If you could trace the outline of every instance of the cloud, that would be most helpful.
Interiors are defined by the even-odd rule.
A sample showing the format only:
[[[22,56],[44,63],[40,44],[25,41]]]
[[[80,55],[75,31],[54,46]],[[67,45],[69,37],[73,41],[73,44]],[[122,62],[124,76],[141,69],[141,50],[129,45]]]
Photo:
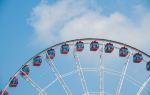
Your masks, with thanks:
[[[129,17],[117,11],[113,13],[108,16],[102,14],[103,9],[101,9],[95,5],[95,7],[93,2],[89,3],[88,4],[86,0],[61,0],[51,4],[45,3],[41,3],[34,8],[33,7],[32,15],[30,19],[30,25],[33,27],[34,31],[34,36],[33,43],[37,43],[37,45],[49,46],[57,43],[60,42],[67,40],[79,38],[84,38],[88,37],[93,38],[102,38],[114,40],[128,44],[143,50],[149,52],[148,50],[150,49],[147,44],[150,42],[150,37],[149,39],[150,31],[149,33],[150,27],[149,23],[150,21],[150,13],[146,11],[144,11],[144,7],[140,5],[135,6],[133,11],[135,14],[134,16],[140,17],[135,21],[133,20]]]
[[[135,19],[131,18],[123,13],[118,12],[117,10],[114,12],[108,15],[104,15],[103,12],[104,10],[95,4],[94,0],[90,0],[93,2],[87,2],[87,0],[61,0],[51,4],[45,3],[41,3],[35,7],[33,8],[31,17],[30,18],[30,25],[33,27],[34,31],[33,43],[37,45],[42,46],[45,48],[47,47],[63,41],[80,38],[101,38],[113,40],[125,43],[137,48],[141,50],[143,50],[150,54],[150,46],[149,48],[150,37],[149,39],[150,31],[149,33],[150,27],[149,23],[150,21],[150,13],[146,11],[142,5],[138,5],[133,7],[133,11]],[[87,53],[83,58],[86,64],[89,62],[90,64],[91,59],[87,60]],[[137,76],[142,73],[141,77],[142,75],[143,77],[143,72],[138,69],[143,67],[140,67],[136,70],[141,72],[137,73],[136,71]],[[111,56],[111,60],[108,60],[104,63],[112,63],[112,58]],[[115,62],[120,61],[115,58],[113,62]],[[96,63],[96,60],[92,61],[92,63]],[[115,65],[108,65],[110,66],[114,66],[118,67]],[[93,59],[98,57],[93,57],[93,55],[90,55],[94,58]],[[146,78],[140,77],[144,80]],[[134,66],[129,66],[132,67]]]

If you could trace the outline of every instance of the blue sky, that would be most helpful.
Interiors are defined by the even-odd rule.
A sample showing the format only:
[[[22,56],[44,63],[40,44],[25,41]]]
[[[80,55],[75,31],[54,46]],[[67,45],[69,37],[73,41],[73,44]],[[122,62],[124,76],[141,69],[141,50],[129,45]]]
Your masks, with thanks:
[[[27,24],[27,18],[29,18],[32,8],[32,7],[37,5],[40,1],[38,0],[34,0],[34,2],[23,2],[19,0],[12,1],[12,0],[7,1],[1,1],[1,5],[0,10],[1,10],[0,19],[0,27],[1,25],[0,32],[1,37],[0,38],[1,48],[1,52],[3,52],[0,56],[1,56],[1,60],[2,58],[0,69],[1,67],[1,80],[4,81],[0,83],[3,85],[2,83],[6,83],[6,81],[9,75],[13,73],[12,72],[16,71],[21,64],[19,63],[23,63],[30,57],[35,53],[32,52],[31,51],[35,49],[36,48],[32,48],[29,43],[30,43],[32,32],[30,31],[33,31],[31,27]],[[12,71],[9,71],[3,68],[7,68],[7,67],[11,68],[12,67],[15,69],[9,69]],[[29,53],[25,52],[21,53],[23,49],[30,51]],[[13,64],[12,65],[11,60],[13,60]],[[25,57],[21,57],[20,54],[23,56]],[[8,59],[9,57],[9,61]],[[15,67],[17,68],[14,68]]]
[[[147,47],[147,42],[148,44],[150,40],[148,34],[150,34],[149,30],[150,10],[150,1],[148,0],[88,0],[81,0],[83,1],[77,0],[48,0],[47,3],[41,3],[41,0],[1,0],[0,3],[0,52],[1,52],[0,57],[1,62],[0,63],[0,88],[3,88],[6,83],[11,75],[15,73],[23,63],[24,63],[31,57],[42,50],[52,45],[65,40],[69,40],[73,38],[94,37],[104,38],[109,39],[120,41],[136,47],[150,54],[149,47]],[[117,33],[120,33],[120,37],[118,37]],[[123,40],[128,37],[127,41]],[[109,27],[109,26],[115,25],[113,27]],[[85,27],[92,27],[88,29]],[[109,28],[114,28],[110,30]],[[129,35],[127,34],[132,33]]]

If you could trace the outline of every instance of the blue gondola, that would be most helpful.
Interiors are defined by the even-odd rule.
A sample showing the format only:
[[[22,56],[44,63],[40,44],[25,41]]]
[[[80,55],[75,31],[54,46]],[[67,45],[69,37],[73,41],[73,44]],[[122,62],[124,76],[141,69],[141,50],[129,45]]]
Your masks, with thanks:
[[[17,77],[13,77],[13,79],[12,78],[9,79],[11,80],[10,82],[9,87],[17,87],[18,84],[18,78]],[[11,80],[12,79],[12,80]]]
[[[53,59],[55,56],[55,50],[51,48],[52,49],[47,50],[47,55],[48,53],[47,58],[49,59]]]
[[[42,62],[42,60],[41,56],[36,56],[33,60],[33,66],[40,66]]]
[[[92,41],[90,45],[90,51],[97,51],[99,48],[99,43],[96,41]]]
[[[21,71],[20,72],[21,75],[24,76],[29,75],[30,70],[28,66],[29,65],[24,65]]]
[[[105,46],[105,53],[111,53],[114,49],[114,47],[112,43],[107,43]]]
[[[121,47],[119,51],[119,56],[122,57],[126,57],[128,54],[129,53],[128,48],[124,47]]]
[[[146,66],[147,71],[150,71],[150,61],[149,61]]]
[[[65,44],[61,46],[61,51],[60,49],[61,53],[62,54],[68,54],[69,50],[69,45],[67,44]]]
[[[79,52],[83,51],[84,47],[84,43],[81,41],[80,41],[76,43],[76,51],[80,51]]]
[[[7,90],[5,90],[3,94],[4,95],[9,95]],[[0,90],[0,95],[2,95],[3,90]]]
[[[140,63],[143,59],[143,58],[142,54],[138,53],[137,53],[133,55],[133,62],[136,63]]]

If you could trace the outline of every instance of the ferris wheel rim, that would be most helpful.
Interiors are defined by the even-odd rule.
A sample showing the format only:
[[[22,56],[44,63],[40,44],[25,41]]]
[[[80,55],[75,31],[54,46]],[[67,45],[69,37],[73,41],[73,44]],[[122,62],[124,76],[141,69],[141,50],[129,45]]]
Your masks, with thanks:
[[[130,45],[120,42],[112,40],[105,39],[95,38],[84,38],[80,39],[77,39],[65,41],[59,43],[49,47],[36,54],[32,57],[26,62],[25,62],[24,66],[25,64],[29,65],[28,64],[32,59],[38,55],[42,54],[43,53],[49,49],[52,48],[62,45],[66,43],[68,43],[78,41],[83,41],[92,40],[103,41],[108,42],[115,43],[119,45],[125,46],[132,49],[133,50],[134,50],[141,53],[142,54],[149,58],[150,58],[150,55],[142,51],[141,50],[134,47]]]
[[[124,46],[131,49],[141,53],[143,55],[149,58],[150,58],[150,55],[146,53],[141,50],[134,47],[130,45],[117,41],[107,39],[95,38],[82,38],[80,39],[76,39],[65,41],[59,43],[49,47],[45,49],[40,52],[39,52],[32,57],[22,65],[12,77],[14,77],[18,76],[18,75],[24,66],[25,65],[29,65],[30,61],[35,57],[38,55],[40,55],[48,50],[52,48],[54,48],[58,46],[60,46],[64,44],[73,42],[82,41],[92,41],[97,40],[95,41],[109,42],[117,44],[121,46]],[[10,83],[10,81],[14,78],[10,79],[8,83],[4,88],[3,90],[6,90],[8,87]]]

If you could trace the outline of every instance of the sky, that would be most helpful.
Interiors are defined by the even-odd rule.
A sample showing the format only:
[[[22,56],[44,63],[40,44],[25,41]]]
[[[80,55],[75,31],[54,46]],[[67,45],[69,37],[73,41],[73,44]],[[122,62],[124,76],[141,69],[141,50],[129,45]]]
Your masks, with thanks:
[[[19,68],[23,64],[29,59],[36,54],[46,48],[57,43],[68,40],[79,38],[101,38],[114,40],[125,43],[144,51],[150,55],[150,49],[148,45],[150,41],[149,34],[150,26],[149,22],[150,22],[150,0],[27,0],[1,0],[0,3],[0,45],[0,60],[1,58],[0,67],[0,88],[2,89],[7,82],[10,76],[14,74]]]

